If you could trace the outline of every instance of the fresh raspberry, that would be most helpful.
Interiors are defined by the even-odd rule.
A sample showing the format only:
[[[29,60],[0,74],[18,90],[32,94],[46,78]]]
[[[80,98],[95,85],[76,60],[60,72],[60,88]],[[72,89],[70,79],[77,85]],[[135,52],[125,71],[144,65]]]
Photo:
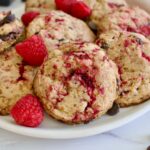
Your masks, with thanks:
[[[36,127],[40,125],[43,120],[44,116],[43,110],[41,105],[37,97],[34,96],[30,94],[28,95],[27,95],[19,100],[16,104],[12,109],[11,112],[11,116],[13,117],[17,124],[29,127]]]
[[[91,15],[91,10],[83,1],[75,0],[55,0],[55,1],[57,8],[58,9],[63,11],[69,14],[71,14],[71,15],[80,19],[84,19]]]
[[[78,0],[55,0],[56,5],[57,9],[58,9],[70,14],[71,9],[71,5],[77,1]]]
[[[150,36],[150,25],[146,25],[139,27],[138,31],[139,30],[138,32],[146,36],[146,37],[149,36]]]
[[[16,45],[16,50],[19,55],[21,55],[25,62],[26,62],[30,65],[34,66],[38,66],[42,64],[44,60],[44,59],[47,55],[47,50],[45,45],[41,37],[42,36],[36,35],[34,35],[32,36],[24,41],[25,42],[20,43]]]
[[[35,11],[31,11],[29,12],[28,12],[22,15],[22,19],[21,17],[23,23],[24,23],[25,26],[28,26],[31,21],[41,13]]]
[[[80,19],[84,19],[90,16],[92,11],[91,11],[90,7],[89,7],[82,1],[78,1],[72,5],[71,11],[71,15],[75,17]]]

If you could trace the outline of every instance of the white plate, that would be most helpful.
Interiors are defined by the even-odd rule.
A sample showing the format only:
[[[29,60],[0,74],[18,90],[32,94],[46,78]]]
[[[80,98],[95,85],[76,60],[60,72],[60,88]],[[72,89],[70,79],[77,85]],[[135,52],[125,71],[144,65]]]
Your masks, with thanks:
[[[115,116],[112,117],[108,116],[104,116],[100,119],[98,119],[88,124],[82,125],[78,125],[74,126],[66,125],[62,123],[56,121],[47,116],[46,116],[44,121],[40,127],[35,129],[31,128],[24,127],[16,125],[11,117],[1,117],[0,122],[0,127],[9,131],[23,135],[40,138],[62,139],[66,139],[83,137],[90,136],[102,133],[119,127],[130,122],[131,121],[141,116],[150,110],[150,101],[148,101],[140,105],[128,108],[121,109],[119,113]],[[17,15],[21,15],[23,8],[21,7],[17,9],[16,8],[15,12]],[[144,6],[150,5],[150,1],[148,0],[143,0],[142,6],[146,5]],[[133,0],[137,2],[141,0]]]

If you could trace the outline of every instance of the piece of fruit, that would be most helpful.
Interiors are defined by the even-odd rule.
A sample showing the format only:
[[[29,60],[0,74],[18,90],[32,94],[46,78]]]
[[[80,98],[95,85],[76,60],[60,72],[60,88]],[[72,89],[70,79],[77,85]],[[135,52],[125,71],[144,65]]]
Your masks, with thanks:
[[[89,6],[88,8],[88,4],[87,6],[83,1],[75,0],[55,0],[56,5],[57,9],[61,10],[75,17],[80,19],[84,19],[90,16],[92,11],[91,10]]]
[[[30,12],[26,12],[26,13],[22,15],[21,19],[25,26],[28,26],[31,21],[39,15],[40,15],[40,13],[35,11],[28,11]]]
[[[56,5],[57,9],[61,10],[67,13],[70,13],[71,10],[70,9],[73,2],[77,0],[55,0]]]
[[[84,19],[90,16],[92,11],[91,11],[90,7],[89,7],[82,1],[78,1],[72,5],[71,11],[71,15],[75,17],[80,19]]]
[[[30,65],[35,66],[39,66],[43,63],[44,59],[47,55],[47,50],[43,40],[40,35],[34,35],[32,36],[24,41],[25,42],[20,43],[16,45],[16,50],[17,52],[24,60],[26,62]]]
[[[13,117],[17,124],[24,126],[31,127],[36,127],[40,125],[43,120],[44,116],[43,109],[37,97],[34,96],[30,94],[28,95],[27,95],[19,100],[14,106],[11,111],[11,116]]]

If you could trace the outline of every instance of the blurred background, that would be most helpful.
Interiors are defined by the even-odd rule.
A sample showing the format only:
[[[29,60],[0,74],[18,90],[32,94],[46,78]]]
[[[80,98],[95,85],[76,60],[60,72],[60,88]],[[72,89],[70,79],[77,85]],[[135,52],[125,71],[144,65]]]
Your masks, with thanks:
[[[24,10],[22,8],[24,7],[23,2],[24,4],[25,0],[0,0],[0,11],[6,10],[10,10],[10,9],[14,11],[17,9]],[[149,2],[150,0],[126,0],[128,3],[132,5],[134,2],[134,6],[135,4],[139,5],[145,9],[150,12],[149,6]],[[147,3],[147,5],[144,4]],[[18,14],[19,16],[19,13]]]

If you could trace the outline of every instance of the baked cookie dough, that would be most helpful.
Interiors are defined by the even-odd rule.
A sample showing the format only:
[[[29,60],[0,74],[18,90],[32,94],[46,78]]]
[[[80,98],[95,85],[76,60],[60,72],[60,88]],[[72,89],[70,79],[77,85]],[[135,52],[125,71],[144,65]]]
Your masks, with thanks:
[[[29,37],[35,34],[40,34],[45,42],[45,45],[46,43],[48,49],[50,50],[57,47],[61,44],[65,42],[72,41],[81,41],[94,42],[95,40],[95,36],[91,30],[89,28],[83,21],[73,17],[61,11],[52,11],[49,13],[40,15],[33,20],[29,25],[27,28],[27,37]]]
[[[29,66],[24,64],[21,57],[17,54],[15,48],[11,48],[11,49],[6,51],[2,54],[0,56],[0,115],[8,115],[10,112],[10,110],[12,107],[21,97],[26,95],[27,94],[31,94],[32,92],[32,87],[34,75],[35,73],[33,68]]]
[[[8,12],[0,12],[0,53],[12,46],[12,45],[16,43],[23,38],[24,34],[24,27],[21,21],[16,18],[15,17],[10,11]]]
[[[59,50],[55,50],[53,54],[50,53],[47,60],[44,63],[39,69],[34,81],[34,91],[36,95],[40,98],[43,105],[47,113],[51,116],[58,120],[71,124],[75,124],[88,122],[94,119],[103,115],[112,107],[113,103],[117,96],[117,82],[116,80],[117,76],[117,72],[116,65],[110,60],[109,60],[104,51],[100,50],[100,49],[97,45],[89,43],[70,43],[59,46]]]
[[[111,59],[117,64],[120,77],[120,81],[119,96],[116,102],[122,107],[125,107],[141,103],[149,99],[150,97],[150,41],[142,35],[141,34],[126,32],[113,31],[109,31],[109,32],[101,34],[99,40],[97,40],[97,44],[99,44],[99,46],[105,50],[109,57]]]
[[[116,10],[121,7],[126,6],[127,6],[127,4],[125,0],[84,0],[87,5],[92,9],[92,13],[89,19],[89,21],[90,21],[96,25],[99,26],[99,22],[101,22],[101,19],[106,15],[109,13],[110,13]]]
[[[55,0],[26,0],[26,9],[25,7],[26,11],[37,11],[41,13],[46,13],[52,11],[50,10],[55,10],[56,9]]]
[[[121,7],[115,11],[111,13],[110,13],[101,19],[98,26],[102,32],[108,31],[113,29],[116,30],[132,32],[143,34],[145,36],[150,39],[150,15],[144,10],[138,7],[131,8],[127,7]]]

